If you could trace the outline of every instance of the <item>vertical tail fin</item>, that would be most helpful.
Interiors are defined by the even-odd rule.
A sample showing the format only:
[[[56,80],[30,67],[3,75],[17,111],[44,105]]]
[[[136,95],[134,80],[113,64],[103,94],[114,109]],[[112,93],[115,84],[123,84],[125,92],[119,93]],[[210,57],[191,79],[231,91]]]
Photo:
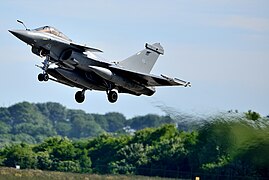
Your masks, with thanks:
[[[127,69],[134,71],[145,73],[150,73],[150,72],[152,69],[160,54],[164,55],[164,50],[160,43],[155,43],[151,45],[146,43],[145,45],[145,49],[140,51],[134,55],[120,62],[119,61],[119,65]]]

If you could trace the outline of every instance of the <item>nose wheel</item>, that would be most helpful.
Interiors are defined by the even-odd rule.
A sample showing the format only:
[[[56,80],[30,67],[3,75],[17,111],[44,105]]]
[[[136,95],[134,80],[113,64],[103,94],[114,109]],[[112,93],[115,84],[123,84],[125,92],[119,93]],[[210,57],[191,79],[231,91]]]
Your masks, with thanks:
[[[115,103],[117,101],[118,97],[118,95],[116,91],[110,90],[112,91],[109,91],[108,95],[107,93],[108,99],[108,101],[111,103]]]
[[[49,75],[46,73],[40,73],[38,76],[38,80],[41,81],[48,81],[49,79]]]
[[[78,103],[82,103],[85,99],[85,91],[87,90],[83,90],[81,91],[77,91],[75,95],[75,99]]]

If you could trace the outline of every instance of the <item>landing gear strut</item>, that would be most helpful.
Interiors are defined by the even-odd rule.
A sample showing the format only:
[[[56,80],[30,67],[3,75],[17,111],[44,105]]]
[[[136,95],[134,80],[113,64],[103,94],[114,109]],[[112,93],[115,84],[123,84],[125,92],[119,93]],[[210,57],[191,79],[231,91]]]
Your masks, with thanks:
[[[81,90],[83,91],[77,91],[75,95],[75,99],[78,103],[82,103],[85,99],[85,93],[86,89]]]
[[[109,91],[107,95],[109,103],[110,102],[111,103],[115,103],[117,101],[118,97],[118,95],[116,91],[112,90],[110,91]]]

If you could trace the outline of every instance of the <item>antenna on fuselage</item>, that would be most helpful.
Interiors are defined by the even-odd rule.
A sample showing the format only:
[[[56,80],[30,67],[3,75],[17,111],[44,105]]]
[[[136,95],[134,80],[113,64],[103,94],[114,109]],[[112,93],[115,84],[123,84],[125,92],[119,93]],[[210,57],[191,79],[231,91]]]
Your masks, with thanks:
[[[21,24],[25,27],[26,30],[31,30],[27,28],[23,21],[19,20],[16,21]]]

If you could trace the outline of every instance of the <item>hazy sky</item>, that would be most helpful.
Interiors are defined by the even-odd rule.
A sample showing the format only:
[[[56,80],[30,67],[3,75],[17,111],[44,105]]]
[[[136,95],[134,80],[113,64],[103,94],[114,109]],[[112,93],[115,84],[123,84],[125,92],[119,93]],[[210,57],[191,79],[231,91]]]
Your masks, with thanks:
[[[253,110],[265,115],[269,115],[269,0],[180,0],[176,1],[142,0],[129,1],[119,0],[115,1],[101,0],[92,1],[86,0],[71,1],[49,0],[44,1],[16,0],[8,1],[0,0],[0,36],[1,68],[0,73],[1,91],[0,106],[9,106],[21,101],[38,102],[58,102],[69,108],[82,109],[90,113],[103,113],[115,111],[120,112],[129,117],[151,113],[164,114],[158,106],[164,106],[171,107],[179,111],[195,113],[209,113],[234,109],[241,111]],[[41,83],[36,79],[41,70],[34,66],[41,63],[41,58],[31,53],[30,47],[20,41],[8,32],[8,29],[23,29],[21,25],[16,22],[17,18],[23,20],[29,29],[47,25],[54,26],[76,42],[102,49],[105,53],[99,54],[109,60],[121,60],[144,48],[145,43],[160,42],[165,50],[164,56],[160,56],[151,73],[158,75],[163,74],[192,82],[192,88],[172,87],[165,87],[157,88],[157,92],[152,97],[142,96],[138,97],[130,95],[120,94],[118,101],[114,104],[108,103],[105,92],[87,91],[86,100],[83,104],[77,104],[74,99],[74,94],[78,89],[69,87],[53,82]]]

